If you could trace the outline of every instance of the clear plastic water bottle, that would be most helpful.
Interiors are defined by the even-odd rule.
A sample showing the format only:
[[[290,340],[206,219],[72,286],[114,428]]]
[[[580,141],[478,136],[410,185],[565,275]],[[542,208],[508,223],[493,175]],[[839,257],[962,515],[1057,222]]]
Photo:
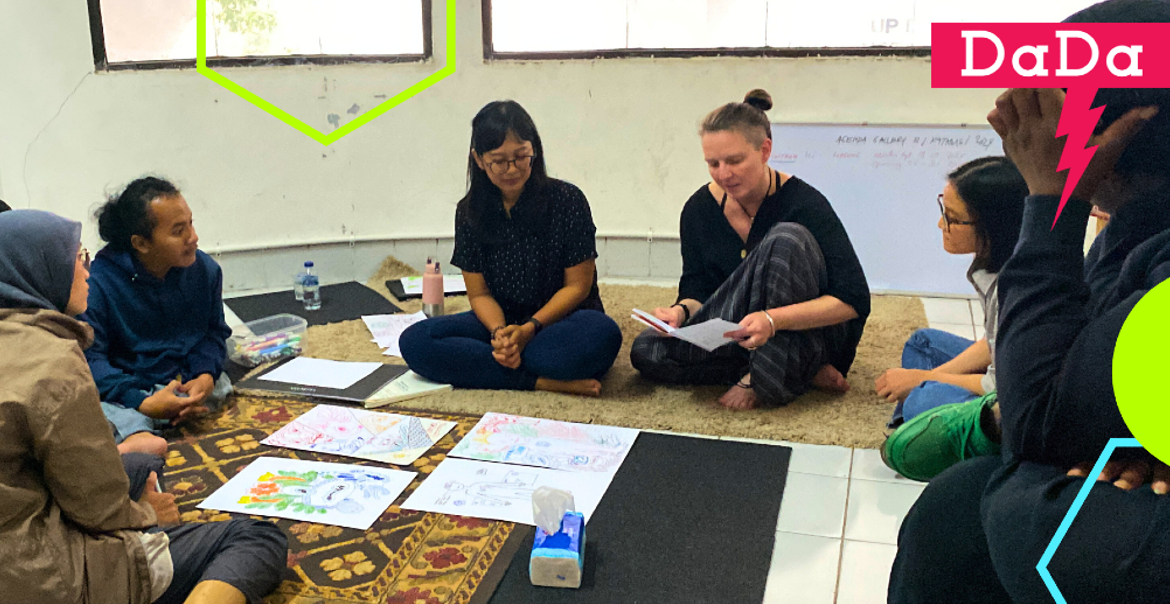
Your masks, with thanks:
[[[300,302],[303,302],[303,280],[308,272],[308,268],[312,266],[312,262],[306,262],[304,266],[306,267],[294,276],[294,291],[295,299]]]
[[[303,303],[306,310],[313,311],[321,308],[321,301],[319,287],[319,279],[313,269],[314,265],[311,261],[305,263],[305,272],[301,279],[302,287]]]

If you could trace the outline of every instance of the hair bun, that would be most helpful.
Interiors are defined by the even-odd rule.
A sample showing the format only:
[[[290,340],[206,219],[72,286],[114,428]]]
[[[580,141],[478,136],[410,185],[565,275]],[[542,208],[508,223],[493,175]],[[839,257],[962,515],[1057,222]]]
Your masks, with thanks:
[[[766,91],[762,89],[752,89],[745,97],[743,102],[763,111],[769,111],[773,106],[772,96]]]

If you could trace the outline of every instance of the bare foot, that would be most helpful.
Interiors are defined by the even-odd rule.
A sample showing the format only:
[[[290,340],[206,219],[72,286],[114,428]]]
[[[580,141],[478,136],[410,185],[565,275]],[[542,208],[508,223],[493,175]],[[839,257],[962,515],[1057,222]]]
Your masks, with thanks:
[[[812,381],[812,385],[817,389],[842,393],[846,392],[851,388],[843,375],[835,367],[830,364],[824,364],[820,369]]]
[[[120,444],[117,447],[119,454],[123,454],[133,452],[145,453],[158,456],[166,456],[167,444],[165,439],[146,432],[139,432],[128,437]]]
[[[750,374],[741,379],[737,385],[733,385],[719,400],[720,404],[730,409],[741,410],[755,408],[758,404],[758,398],[753,390],[750,386]]]
[[[535,388],[540,390],[585,396],[596,397],[600,395],[601,383],[595,379],[573,380],[567,381],[555,380],[544,378],[538,378]]]

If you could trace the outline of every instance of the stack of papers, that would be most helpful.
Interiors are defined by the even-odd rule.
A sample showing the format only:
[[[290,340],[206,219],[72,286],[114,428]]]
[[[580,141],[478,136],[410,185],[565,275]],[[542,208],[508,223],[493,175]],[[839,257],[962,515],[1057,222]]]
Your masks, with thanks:
[[[394,356],[401,357],[401,352],[399,346],[399,338],[408,327],[427,318],[422,311],[409,315],[398,314],[363,316],[362,318],[373,336],[373,342],[377,343],[379,347],[384,349],[383,354],[387,356]]]
[[[634,308],[631,317],[655,329],[665,335],[680,339],[697,346],[709,352],[729,343],[739,341],[733,338],[728,338],[724,334],[739,330],[739,325],[723,319],[712,319],[705,322],[680,328],[674,328],[658,319],[651,314]]]

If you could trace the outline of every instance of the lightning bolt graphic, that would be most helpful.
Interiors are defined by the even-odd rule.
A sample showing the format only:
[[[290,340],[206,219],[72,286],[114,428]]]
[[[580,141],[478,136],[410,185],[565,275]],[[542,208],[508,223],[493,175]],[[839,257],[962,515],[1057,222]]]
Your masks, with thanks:
[[[1105,107],[1092,108],[1092,103],[1098,90],[1096,87],[1072,86],[1067,91],[1056,133],[1056,139],[1067,135],[1062,155],[1057,168],[1057,172],[1069,170],[1053,226],[1053,230],[1066,204],[1098,147],[1086,147]]]

